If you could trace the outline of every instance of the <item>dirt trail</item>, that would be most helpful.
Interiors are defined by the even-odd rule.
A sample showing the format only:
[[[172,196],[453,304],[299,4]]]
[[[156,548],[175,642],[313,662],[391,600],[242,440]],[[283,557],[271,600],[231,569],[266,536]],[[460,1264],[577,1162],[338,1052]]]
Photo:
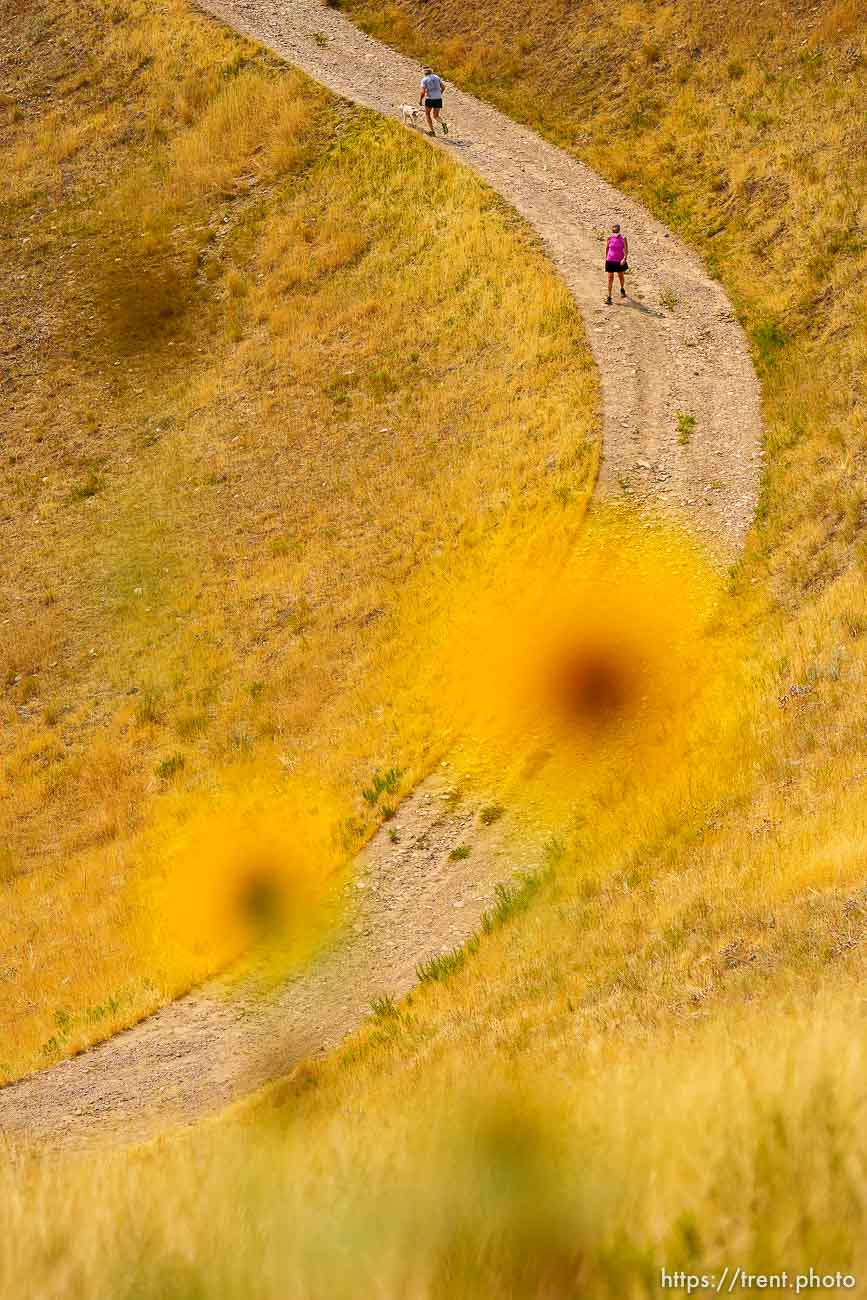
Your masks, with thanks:
[[[699,259],[637,203],[541,137],[468,94],[449,88],[444,107],[451,134],[437,143],[496,189],[539,233],[584,316],[603,390],[603,489],[661,503],[668,511],[685,516],[693,529],[728,556],[740,548],[754,515],[761,467],[760,392],[744,336],[721,285],[710,280]],[[197,0],[201,8],[262,43],[343,97],[398,119],[403,103],[418,103],[419,65],[365,34],[320,0]],[[630,243],[629,297],[605,307],[604,244],[601,238],[615,220],[621,221]],[[695,416],[695,429],[685,446],[678,439],[677,413]],[[667,290],[677,302],[671,311],[660,303]]]
[[[521,868],[532,870],[543,864],[543,831],[507,813],[491,827],[482,825],[478,798],[456,798],[451,773],[442,767],[410,796],[359,857],[346,891],[344,915],[336,936],[320,955],[275,992],[264,994],[254,973],[243,984],[217,981],[170,1004],[145,1021],[81,1055],[0,1090],[0,1133],[74,1144],[98,1140],[135,1141],[220,1108],[289,1071],[299,1061],[335,1046],[370,1014],[373,998],[406,993],[416,981],[417,965],[458,945],[478,929],[480,915],[493,904],[495,886]],[[469,857],[449,858],[452,850],[465,843],[473,845]]]
[[[51,1141],[135,1140],[219,1108],[285,1072],[304,1057],[332,1047],[364,1019],[375,996],[404,993],[414,983],[416,964],[468,938],[493,897],[494,885],[519,869],[541,864],[543,831],[508,816],[488,829],[481,826],[477,804],[448,799],[449,773],[441,772],[401,805],[396,845],[385,827],[359,859],[344,924],[330,948],[266,1001],[251,982],[230,995],[218,983],[179,1000],[139,1025],[83,1055],[0,1091],[0,1133],[23,1134]],[[760,393],[742,333],[721,287],[708,279],[698,259],[645,211],[579,163],[471,96],[451,90],[446,101],[451,137],[438,143],[503,195],[539,232],[584,315],[602,382],[604,448],[601,489],[657,503],[683,517],[725,557],[740,547],[754,514],[761,466]],[[204,9],[269,47],[345,98],[396,117],[400,104],[417,99],[418,66],[360,32],[319,0],[214,0],[205,0]],[[605,307],[601,236],[617,218],[630,238],[630,299]],[[694,416],[695,429],[686,444],[678,440],[677,413]],[[450,851],[464,841],[473,845],[470,857],[451,861]],[[677,301],[672,312],[660,304],[665,290]]]

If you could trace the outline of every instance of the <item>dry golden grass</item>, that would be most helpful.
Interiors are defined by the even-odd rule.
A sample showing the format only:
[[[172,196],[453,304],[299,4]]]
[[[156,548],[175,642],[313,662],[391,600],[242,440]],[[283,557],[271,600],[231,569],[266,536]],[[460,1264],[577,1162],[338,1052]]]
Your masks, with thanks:
[[[659,975],[676,970],[685,927],[672,925],[651,935],[620,879],[606,896],[579,904],[571,889],[556,899],[563,916],[553,950],[538,950],[550,939],[552,907],[537,907],[479,949],[469,977],[385,1013],[334,1062],[304,1068],[257,1102],[193,1133],[139,1152],[65,1158],[61,1182],[56,1164],[17,1153],[0,1176],[9,1239],[0,1266],[0,1295],[15,1296],[24,1277],[43,1296],[165,1297],[546,1296],[642,1297],[659,1291],[659,1268],[715,1273],[736,1264],[748,1271],[862,1273],[865,1266],[865,1165],[863,964],[849,952],[839,963],[833,989],[806,997],[800,980],[777,976],[770,986],[775,1012],[741,996],[757,960],[747,948],[729,948],[719,957],[731,989],[724,1015],[692,1002],[675,1020],[658,1002]],[[610,970],[610,996],[598,997],[599,949],[613,957],[607,936],[584,927],[612,901],[634,909],[626,966]],[[590,981],[574,968],[576,949],[585,946]]]
[[[13,71],[5,132],[4,213],[25,237],[10,244],[2,316],[15,345],[0,483],[5,508],[0,610],[3,1041],[0,1072],[10,1075],[49,1061],[129,1022],[219,965],[236,941],[226,932],[180,947],[153,940],[175,876],[191,863],[188,829],[249,784],[272,791],[274,820],[296,807],[295,789],[328,788],[335,819],[354,817],[354,844],[372,828],[359,792],[377,765],[398,766],[417,779],[435,748],[408,674],[424,625],[402,626],[398,594],[412,589],[412,618],[443,607],[451,569],[471,570],[480,540],[549,512],[576,528],[594,475],[595,382],[571,299],[523,229],[491,194],[394,127],[346,111],[290,70],[189,12],[183,4],[67,7],[49,1],[14,11],[5,37]]]
[[[863,287],[867,266],[867,155],[863,103],[866,58],[864,13],[848,0],[790,4],[783,15],[769,0],[738,0],[734,3],[608,4],[598,0],[540,0],[529,11],[488,0],[445,0],[432,7],[423,0],[341,0],[341,8],[368,30],[436,64],[444,77],[476,90],[589,162],[620,187],[642,198],[660,218],[694,244],[730,293],[751,337],[764,386],[769,472],[751,559],[774,594],[793,606],[848,566],[865,523],[864,355],[867,339]]]
[[[704,633],[708,646],[741,648],[739,672],[711,675],[669,763],[647,763],[647,751],[589,765],[571,809],[553,804],[549,876],[511,901],[465,962],[378,1016],[329,1061],[304,1067],[263,1098],[190,1136],[133,1156],[91,1157],[63,1170],[16,1156],[2,1193],[13,1229],[2,1287],[15,1296],[24,1276],[46,1297],[80,1290],[95,1296],[562,1296],[641,1297],[659,1293],[659,1269],[865,1273],[864,957],[865,723],[864,358],[864,154],[852,146],[863,126],[864,19],[853,4],[788,5],[788,27],[764,3],[600,6],[546,2],[524,11],[490,3],[373,6],[349,3],[377,32],[430,55],[446,78],[459,76],[583,152],[620,184],[637,190],[713,260],[749,327],[764,382],[769,465],[759,524]],[[505,775],[502,802],[548,799],[546,771],[519,766]],[[527,521],[530,539],[558,526],[549,512]]]

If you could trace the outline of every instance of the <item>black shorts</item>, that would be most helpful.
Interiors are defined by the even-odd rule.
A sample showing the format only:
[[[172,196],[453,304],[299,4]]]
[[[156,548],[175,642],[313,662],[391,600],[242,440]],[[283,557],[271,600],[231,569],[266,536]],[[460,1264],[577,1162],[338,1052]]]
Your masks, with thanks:
[[[434,99],[426,98],[425,103],[425,107],[428,109],[441,109],[443,105],[443,101],[442,98]]]
[[[606,260],[605,267],[606,272],[613,273],[624,272],[629,269],[627,263],[611,261]]]

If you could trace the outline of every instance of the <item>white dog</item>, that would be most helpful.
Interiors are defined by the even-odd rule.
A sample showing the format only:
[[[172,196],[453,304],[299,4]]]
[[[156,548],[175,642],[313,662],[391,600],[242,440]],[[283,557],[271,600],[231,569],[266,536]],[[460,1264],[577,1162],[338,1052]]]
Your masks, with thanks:
[[[407,104],[403,104],[400,109],[404,124],[413,128],[417,127],[421,114],[419,107]]]

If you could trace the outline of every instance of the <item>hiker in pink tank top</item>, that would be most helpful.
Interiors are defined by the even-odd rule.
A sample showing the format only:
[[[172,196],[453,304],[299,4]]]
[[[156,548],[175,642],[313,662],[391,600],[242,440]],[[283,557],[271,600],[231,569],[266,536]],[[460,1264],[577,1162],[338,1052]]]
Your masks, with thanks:
[[[606,303],[611,306],[614,275],[618,274],[620,285],[620,297],[626,297],[624,273],[628,268],[628,240],[621,232],[620,224],[615,223],[612,227],[612,232],[607,241],[605,264],[605,269],[608,274],[608,286]]]

